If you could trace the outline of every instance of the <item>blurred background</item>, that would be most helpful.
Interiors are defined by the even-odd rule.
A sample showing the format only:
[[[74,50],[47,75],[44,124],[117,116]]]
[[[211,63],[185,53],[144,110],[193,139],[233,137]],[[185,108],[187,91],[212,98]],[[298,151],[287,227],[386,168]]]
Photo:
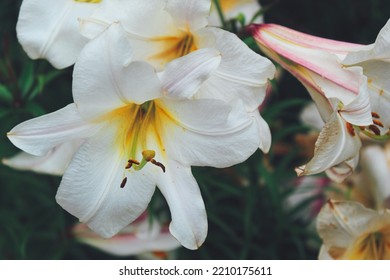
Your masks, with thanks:
[[[180,247],[171,257],[181,259],[316,259],[321,242],[314,227],[314,216],[310,214],[312,203],[324,198],[322,192],[296,200],[295,188],[301,183],[296,178],[294,167],[306,162],[314,147],[314,140],[309,137],[309,128],[301,123],[299,115],[302,109],[310,100],[304,88],[287,73],[280,71],[278,80],[273,81],[269,97],[262,109],[262,114],[272,129],[273,144],[269,154],[256,153],[244,163],[227,169],[193,168],[193,172],[200,186],[205,203],[209,221],[209,232],[206,241],[200,249],[194,252]],[[32,172],[15,170],[0,164],[0,259],[129,259],[137,256],[114,256],[78,242],[71,232],[77,220],[57,205],[54,199],[61,177],[37,174]],[[71,89],[72,68],[57,70],[44,60],[34,61],[28,58],[16,39],[15,28],[21,1],[3,0],[0,5],[0,158],[7,158],[19,152],[6,138],[6,133],[17,124],[25,120],[54,111],[72,102]],[[264,22],[276,23],[317,36],[364,44],[373,43],[378,33],[390,16],[390,1],[380,0],[330,0],[326,1],[304,0],[264,0],[259,2],[264,8]],[[152,202],[149,213],[153,216],[169,213],[164,205]],[[240,35],[241,24],[233,21],[226,27]],[[254,51],[258,49],[251,38],[241,37]],[[328,182],[322,179],[321,183],[324,188],[328,187]],[[317,184],[315,180],[307,185],[309,189]],[[154,201],[160,201],[161,194],[157,192]]]

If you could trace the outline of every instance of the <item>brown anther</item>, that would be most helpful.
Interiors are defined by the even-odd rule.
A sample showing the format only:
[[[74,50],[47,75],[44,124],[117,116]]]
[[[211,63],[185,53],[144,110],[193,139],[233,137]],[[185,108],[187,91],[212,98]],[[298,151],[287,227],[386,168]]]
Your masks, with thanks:
[[[355,136],[355,132],[354,128],[351,123],[348,123],[347,121],[346,126],[346,127],[348,131],[351,136]]]
[[[124,188],[127,182],[127,177],[124,177],[120,185],[120,188]]]
[[[364,126],[359,126],[360,131],[361,130],[365,130],[366,127]]]
[[[151,159],[150,162],[155,165],[161,168],[164,173],[165,173],[165,166],[161,163],[153,159]]]
[[[126,164],[125,169],[127,169],[131,168],[133,164],[139,165],[140,164],[137,160],[129,159],[127,165]]]
[[[368,127],[375,135],[379,136],[380,134],[380,130],[377,126],[373,125],[371,125]]]
[[[372,112],[371,114],[373,118],[380,118],[379,114],[375,112]]]
[[[374,119],[373,122],[375,124],[378,126],[382,127],[383,129],[384,126],[382,122],[380,120]]]

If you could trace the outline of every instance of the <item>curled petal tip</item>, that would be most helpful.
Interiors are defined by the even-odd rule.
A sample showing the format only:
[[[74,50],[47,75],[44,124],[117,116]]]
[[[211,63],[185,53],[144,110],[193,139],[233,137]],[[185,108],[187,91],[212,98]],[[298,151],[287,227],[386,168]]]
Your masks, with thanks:
[[[305,167],[306,167],[304,164],[303,166],[297,167],[296,166],[295,171],[298,177],[300,177],[307,174],[305,172]]]

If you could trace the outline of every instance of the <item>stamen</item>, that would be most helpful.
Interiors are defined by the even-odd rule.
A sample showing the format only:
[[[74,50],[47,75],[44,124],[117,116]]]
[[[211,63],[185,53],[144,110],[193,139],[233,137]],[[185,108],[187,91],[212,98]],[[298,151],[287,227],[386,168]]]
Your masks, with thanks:
[[[139,162],[136,160],[132,159],[128,160],[128,164],[126,165],[125,169],[129,169],[130,168],[135,164],[137,166],[134,166],[134,170],[138,171],[142,169],[148,162],[150,162],[155,165],[161,168],[164,173],[165,173],[165,166],[161,163],[155,160],[154,158],[156,154],[154,150],[145,150],[143,151],[142,152],[142,158],[141,162]]]
[[[375,119],[373,120],[374,124],[377,124],[375,125],[379,126],[383,128],[384,127],[383,123],[379,120]]]
[[[371,125],[368,127],[375,135],[379,136],[377,135],[380,135],[380,130],[377,126],[373,125]]]
[[[346,127],[348,131],[351,136],[355,136],[355,132],[353,127],[351,123],[347,122],[346,125]]]
[[[379,114],[375,112],[372,112],[371,114],[373,118],[380,118]]]
[[[127,164],[125,168],[126,169],[127,169],[131,168],[133,164],[137,165],[141,164],[136,160],[132,159],[129,159]]]
[[[164,174],[166,169],[165,166],[163,164],[153,159],[152,158],[150,162],[155,165],[161,168],[163,172]]]
[[[124,188],[127,182],[127,177],[124,177],[124,178],[121,183],[120,186],[120,188]]]

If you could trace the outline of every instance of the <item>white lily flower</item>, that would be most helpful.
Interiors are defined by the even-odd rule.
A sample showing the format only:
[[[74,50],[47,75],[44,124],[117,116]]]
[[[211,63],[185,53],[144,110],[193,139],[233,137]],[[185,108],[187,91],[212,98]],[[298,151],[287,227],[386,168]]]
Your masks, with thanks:
[[[73,95],[75,102],[56,112],[27,121],[13,128],[8,134],[9,139],[17,146],[26,152],[36,155],[44,155],[57,145],[76,139],[86,139],[67,168],[56,196],[57,201],[61,206],[103,237],[111,237],[138,217],[146,208],[157,185],[166,199],[170,208],[172,220],[169,231],[187,248],[196,249],[203,243],[207,234],[207,219],[203,201],[197,184],[190,170],[191,165],[203,166],[226,167],[246,160],[260,145],[258,125],[255,119],[246,113],[244,106],[238,102],[234,107],[220,100],[195,98],[196,91],[218,67],[221,59],[219,52],[213,49],[202,49],[167,64],[165,72],[160,73],[161,83],[153,68],[145,62],[133,61],[132,49],[119,24],[114,24],[84,47],[75,66],[73,78]],[[188,90],[193,90],[193,97]]]
[[[370,145],[363,148],[361,158],[361,173],[359,177],[360,179],[357,183],[362,185],[359,189],[364,189],[368,192],[370,197],[373,204],[373,208],[376,209],[390,208],[390,156],[387,152],[390,150],[390,146],[388,145],[384,148],[378,145]]]
[[[127,1],[123,0],[113,0],[105,2],[90,16],[81,21],[82,33],[89,38],[93,38],[114,22],[119,22],[124,28],[134,50],[135,59],[149,62],[159,71],[163,71],[168,63],[178,58],[184,57],[193,52],[205,49],[215,49],[221,54],[221,60],[219,66],[201,86],[194,97],[219,99],[233,104],[243,101],[248,113],[256,118],[258,125],[261,130],[260,134],[261,140],[260,147],[264,152],[268,152],[271,142],[271,136],[269,128],[258,112],[258,108],[265,98],[268,79],[273,78],[275,71],[275,67],[269,60],[255,53],[240,40],[236,35],[218,28],[207,27],[207,18],[211,5],[210,0],[191,0],[187,1],[171,0],[152,0],[148,1],[140,0]],[[190,68],[191,64],[183,64],[183,71]]]
[[[241,14],[245,16],[246,22],[249,22],[256,14],[256,13],[260,11],[261,7],[257,0],[219,0],[220,8],[223,13],[226,20],[235,18]],[[210,14],[208,21],[210,26],[220,26],[222,25],[220,17],[219,17],[217,9],[213,0],[212,2]],[[264,17],[260,16],[254,19],[253,23],[262,23]]]
[[[363,68],[363,73],[368,79],[368,87],[370,94],[369,96],[374,118],[374,125],[369,128],[368,134],[383,135],[388,135],[390,126],[390,83],[389,79],[390,71],[390,19],[379,33],[374,44],[363,46],[358,50],[350,50],[342,62],[343,65],[348,67],[359,66]]]
[[[147,213],[142,215],[132,223],[124,228],[114,237],[107,239],[102,238],[91,230],[84,224],[76,224],[72,229],[73,236],[80,242],[96,248],[110,254],[120,256],[126,256],[135,255],[142,258],[147,254],[155,258],[167,258],[170,252],[180,247],[180,243],[169,233],[168,226],[162,224],[155,219],[149,221]]]
[[[10,158],[6,158],[2,160],[3,164],[18,170],[26,170],[33,171],[39,173],[62,176],[64,173],[74,155],[78,149],[81,145],[83,141],[78,139],[60,144],[49,151],[46,155],[42,156],[37,156],[22,152]]]
[[[377,211],[366,208],[361,204],[356,202],[342,202],[329,200],[317,217],[317,230],[324,243],[320,250],[319,259],[350,259],[367,260],[390,259],[390,248],[388,245],[390,242],[390,211],[386,209]]]
[[[88,40],[79,33],[79,25],[78,18],[90,15],[104,0],[58,0],[54,1],[48,0],[23,0],[20,10],[19,16],[16,28],[18,40],[31,59],[46,58],[53,66],[60,69],[73,65],[82,48]]]
[[[371,128],[373,123],[369,97],[369,91],[367,87],[367,78],[363,73],[362,67],[356,66],[345,68],[341,62],[341,56],[328,50],[333,48],[345,53],[347,48],[358,49],[360,45],[341,43],[332,40],[322,39],[295,31],[284,27],[272,24],[257,25],[250,28],[253,33],[255,39],[262,50],[298,79],[306,88],[314,101],[325,124],[316,142],[314,156],[309,163],[296,169],[298,175],[307,175],[319,173],[328,170],[328,174],[333,180],[341,181],[353,171],[357,164],[361,143],[358,133],[361,127]]]

